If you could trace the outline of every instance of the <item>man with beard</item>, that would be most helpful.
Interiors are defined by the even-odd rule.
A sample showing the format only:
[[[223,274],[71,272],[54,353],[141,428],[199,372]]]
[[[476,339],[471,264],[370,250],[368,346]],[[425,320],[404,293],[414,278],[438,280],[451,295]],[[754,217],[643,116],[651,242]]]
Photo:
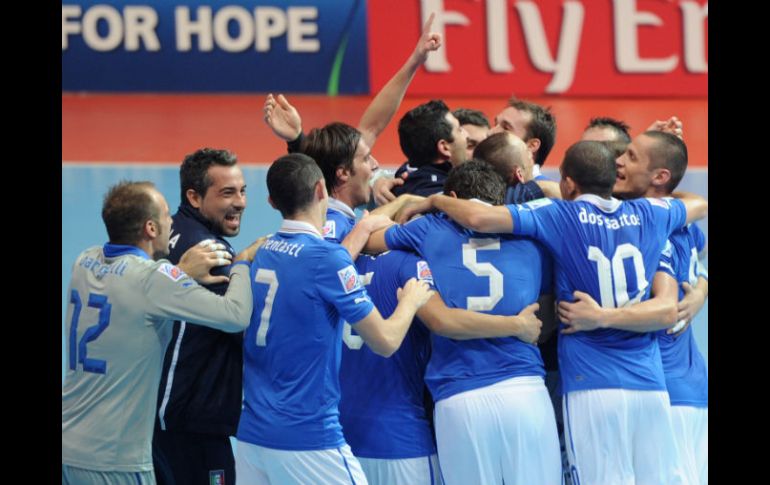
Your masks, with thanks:
[[[153,441],[155,465],[159,484],[193,485],[215,483],[234,483],[234,458],[229,437],[236,432],[241,409],[243,353],[242,333],[228,333],[191,324],[196,322],[178,321],[174,324],[172,340],[166,351],[158,397],[158,417]],[[190,247],[205,239],[213,239],[225,246],[230,254],[236,253],[224,237],[234,237],[239,233],[242,214],[246,206],[246,186],[235,156],[226,150],[203,148],[185,157],[180,169],[181,204],[173,219],[169,259],[173,264]],[[205,287],[217,294],[224,294],[229,283],[222,282]],[[227,274],[229,268],[225,266],[213,270],[214,275]]]

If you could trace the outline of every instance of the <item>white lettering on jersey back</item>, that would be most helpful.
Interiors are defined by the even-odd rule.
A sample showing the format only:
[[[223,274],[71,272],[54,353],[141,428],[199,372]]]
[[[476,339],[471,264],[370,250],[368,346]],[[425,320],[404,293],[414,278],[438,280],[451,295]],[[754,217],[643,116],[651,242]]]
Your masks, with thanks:
[[[628,226],[641,226],[641,221],[638,215],[632,214],[622,214],[618,217],[610,217],[593,213],[588,213],[585,208],[581,208],[578,216],[580,223],[594,225],[612,230],[616,230]]]

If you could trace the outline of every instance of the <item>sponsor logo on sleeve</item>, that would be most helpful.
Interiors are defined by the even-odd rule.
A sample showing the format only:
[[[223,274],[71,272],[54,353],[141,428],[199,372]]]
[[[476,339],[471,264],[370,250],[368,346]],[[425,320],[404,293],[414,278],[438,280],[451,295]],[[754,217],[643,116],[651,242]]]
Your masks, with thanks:
[[[336,238],[336,224],[334,220],[327,220],[323,227],[322,236],[325,238]]]
[[[176,266],[169,263],[162,263],[159,267],[157,271],[171,279],[172,281],[176,282],[186,276],[186,275],[181,269]]]
[[[358,289],[362,288],[357,272],[353,265],[348,265],[348,266],[338,271],[337,273],[343,288],[346,294]]]
[[[434,282],[431,270],[426,261],[421,260],[417,262],[417,276],[418,280],[425,281],[433,286]]]

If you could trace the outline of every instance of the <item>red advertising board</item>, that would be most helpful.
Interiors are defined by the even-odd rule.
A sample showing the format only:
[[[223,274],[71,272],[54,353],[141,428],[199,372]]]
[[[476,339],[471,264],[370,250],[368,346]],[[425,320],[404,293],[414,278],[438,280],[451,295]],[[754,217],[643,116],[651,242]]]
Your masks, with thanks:
[[[542,95],[596,96],[706,97],[708,90],[708,2],[704,0],[415,0],[408,1],[368,0],[370,91],[376,93],[399,67],[418,39],[422,24],[433,11],[436,15],[432,30],[444,34],[443,46],[425,64],[409,88],[410,94],[439,96],[454,95],[527,96]]]

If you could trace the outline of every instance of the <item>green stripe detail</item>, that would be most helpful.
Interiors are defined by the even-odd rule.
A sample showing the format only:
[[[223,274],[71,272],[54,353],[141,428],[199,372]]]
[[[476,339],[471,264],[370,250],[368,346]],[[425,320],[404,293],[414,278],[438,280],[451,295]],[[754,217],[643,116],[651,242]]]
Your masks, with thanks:
[[[339,80],[342,63],[348,40],[348,33],[346,33],[343,38],[341,43],[337,51],[330,75],[327,87],[327,96],[337,96],[339,92]]]

